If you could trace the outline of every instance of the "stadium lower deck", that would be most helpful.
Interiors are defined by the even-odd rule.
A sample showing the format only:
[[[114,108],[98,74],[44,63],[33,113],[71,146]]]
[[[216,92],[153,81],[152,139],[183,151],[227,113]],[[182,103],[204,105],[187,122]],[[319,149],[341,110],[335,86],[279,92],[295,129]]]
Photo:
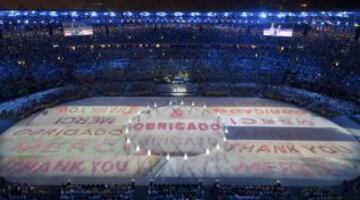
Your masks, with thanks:
[[[205,183],[212,183],[218,179],[227,183],[254,184],[273,183],[278,180],[285,185],[334,185],[355,177],[360,173],[360,144],[348,131],[325,118],[293,105],[266,99],[258,98],[164,97],[96,97],[69,102],[34,114],[16,124],[1,134],[1,175],[11,181],[25,181],[32,184],[60,184],[70,179],[75,183],[85,183],[90,180],[94,183],[125,183],[135,179],[137,184],[147,184],[151,180],[167,183],[192,182],[201,180]]]

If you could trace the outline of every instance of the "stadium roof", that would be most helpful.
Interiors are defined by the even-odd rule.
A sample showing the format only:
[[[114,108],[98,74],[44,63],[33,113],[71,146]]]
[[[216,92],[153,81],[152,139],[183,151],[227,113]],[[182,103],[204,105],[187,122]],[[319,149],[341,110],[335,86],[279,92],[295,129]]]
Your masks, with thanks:
[[[233,10],[256,9],[292,10],[340,10],[345,9],[347,10],[360,9],[360,5],[358,0],[75,0],[30,0],[32,1],[24,0],[1,0],[1,7],[7,9],[46,9],[51,10],[55,9],[58,10],[62,9],[75,10],[122,10],[147,10],[151,11],[156,10],[182,10],[186,11],[197,10]]]

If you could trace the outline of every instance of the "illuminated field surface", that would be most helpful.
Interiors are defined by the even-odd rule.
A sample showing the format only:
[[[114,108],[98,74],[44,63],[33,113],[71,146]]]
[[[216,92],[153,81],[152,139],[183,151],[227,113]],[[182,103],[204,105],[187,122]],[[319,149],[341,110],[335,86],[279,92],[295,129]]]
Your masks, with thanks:
[[[360,174],[360,144],[344,129],[324,118],[292,105],[266,99],[254,98],[165,98],[147,97],[143,98],[111,97],[98,97],[71,102],[39,112],[16,124],[1,135],[1,175],[11,180],[22,180],[38,184],[58,184],[70,178],[73,182],[85,182],[89,179],[96,182],[118,183],[136,179],[136,183],[146,183],[151,179],[182,182],[200,179],[209,183],[217,179],[228,182],[249,183],[267,183],[278,179],[288,185],[311,185],[336,184]]]

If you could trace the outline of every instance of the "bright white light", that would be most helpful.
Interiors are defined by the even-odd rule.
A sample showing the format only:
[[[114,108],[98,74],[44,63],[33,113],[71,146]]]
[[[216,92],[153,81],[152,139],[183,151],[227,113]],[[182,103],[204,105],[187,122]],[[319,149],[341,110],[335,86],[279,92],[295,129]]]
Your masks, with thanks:
[[[129,119],[128,122],[130,125],[132,123],[132,119]]]
[[[193,108],[195,106],[195,102],[193,100],[191,105],[192,105]]]
[[[110,16],[113,17],[117,16],[116,15],[116,13],[114,12],[110,12]]]
[[[150,13],[148,12],[141,12],[140,15],[145,17],[150,16]]]
[[[176,12],[175,11],[174,16],[179,17],[185,15],[181,12]]]
[[[166,160],[169,161],[170,160],[170,156],[169,152],[166,156]]]
[[[227,17],[231,15],[233,13],[227,12],[226,12],[222,15],[226,17]]]
[[[72,17],[77,17],[78,15],[79,14],[75,11],[71,12],[71,14]]]
[[[184,105],[184,101],[182,100],[180,104],[183,105]]]
[[[92,13],[91,11],[91,17],[97,17],[98,16],[97,12],[93,11]]]
[[[56,11],[55,11],[50,11],[49,15],[53,17],[59,16],[58,15]]]
[[[249,15],[245,12],[242,12],[241,15],[243,17],[247,17]]]
[[[265,12],[261,12],[259,15],[259,17],[264,19],[267,18],[267,14]]]
[[[147,156],[151,156],[151,150],[148,150],[147,152]]]
[[[162,17],[166,16],[167,14],[164,12],[157,12],[156,15]]]
[[[228,132],[229,132],[227,127],[226,127],[224,132],[226,133],[224,134],[228,134]]]
[[[203,109],[207,109],[207,105],[205,103],[203,106]]]
[[[170,107],[172,104],[173,104],[171,99],[169,102]]]
[[[226,136],[224,136],[223,139],[224,142],[228,141],[227,140]]]
[[[208,148],[206,148],[206,155],[209,155],[210,153],[210,152]]]
[[[132,12],[131,12],[125,12],[122,14],[129,17],[134,15],[133,14]]]
[[[186,152],[184,155],[184,160],[188,160],[188,156]]]
[[[220,150],[220,145],[218,143],[216,146],[216,150]]]
[[[131,139],[129,138],[127,138],[126,141],[127,144],[131,144]]]
[[[208,12],[207,15],[209,17],[213,17],[217,15],[216,13],[212,12]]]
[[[202,15],[198,12],[191,12],[190,15],[191,16],[196,17],[194,16],[198,16]]]
[[[155,101],[154,103],[154,108],[156,108],[157,107],[157,103]]]
[[[128,134],[129,132],[129,130],[127,126],[125,129],[125,134]]]
[[[279,18],[284,18],[286,16],[285,13],[278,13],[277,16]]]
[[[138,144],[136,147],[136,152],[140,152],[140,146]]]

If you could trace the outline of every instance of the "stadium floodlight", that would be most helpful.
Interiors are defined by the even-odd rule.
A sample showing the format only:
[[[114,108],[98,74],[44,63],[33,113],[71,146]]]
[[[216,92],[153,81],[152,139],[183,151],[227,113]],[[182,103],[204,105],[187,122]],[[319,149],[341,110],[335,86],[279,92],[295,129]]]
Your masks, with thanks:
[[[300,15],[302,17],[307,17],[308,15],[308,13],[306,12],[301,12]]]
[[[142,12],[141,11],[140,16],[145,17],[151,16],[150,15],[150,13],[148,12]]]
[[[174,16],[179,17],[183,16],[185,14],[182,12],[176,12],[175,11]]]
[[[56,11],[50,11],[49,15],[52,17],[57,17],[58,15]],[[27,12],[26,13],[27,15]]]
[[[202,14],[198,12],[192,12],[191,11],[190,16],[195,17],[196,16],[200,16]]]
[[[133,13],[128,11],[129,12],[124,12],[123,15],[129,17],[133,16]]]
[[[228,17],[233,13],[229,12],[224,12],[223,15],[224,17]]]
[[[165,12],[157,12],[156,15],[162,17],[164,17],[168,14]]]
[[[241,17],[248,17],[248,13],[246,12],[242,12],[241,15]]]
[[[78,17],[78,13],[76,11],[72,11],[74,12],[71,12],[71,16],[74,17]]]
[[[280,18],[284,18],[286,16],[285,13],[280,12],[280,13],[277,14],[277,17]]]
[[[213,17],[217,15],[217,13],[213,12],[208,12],[207,15],[209,17]]]
[[[90,15],[92,17],[97,17],[98,15],[99,14],[95,11],[92,11]]]
[[[268,14],[264,12],[261,12],[259,15],[260,18],[265,19],[267,18]]]

